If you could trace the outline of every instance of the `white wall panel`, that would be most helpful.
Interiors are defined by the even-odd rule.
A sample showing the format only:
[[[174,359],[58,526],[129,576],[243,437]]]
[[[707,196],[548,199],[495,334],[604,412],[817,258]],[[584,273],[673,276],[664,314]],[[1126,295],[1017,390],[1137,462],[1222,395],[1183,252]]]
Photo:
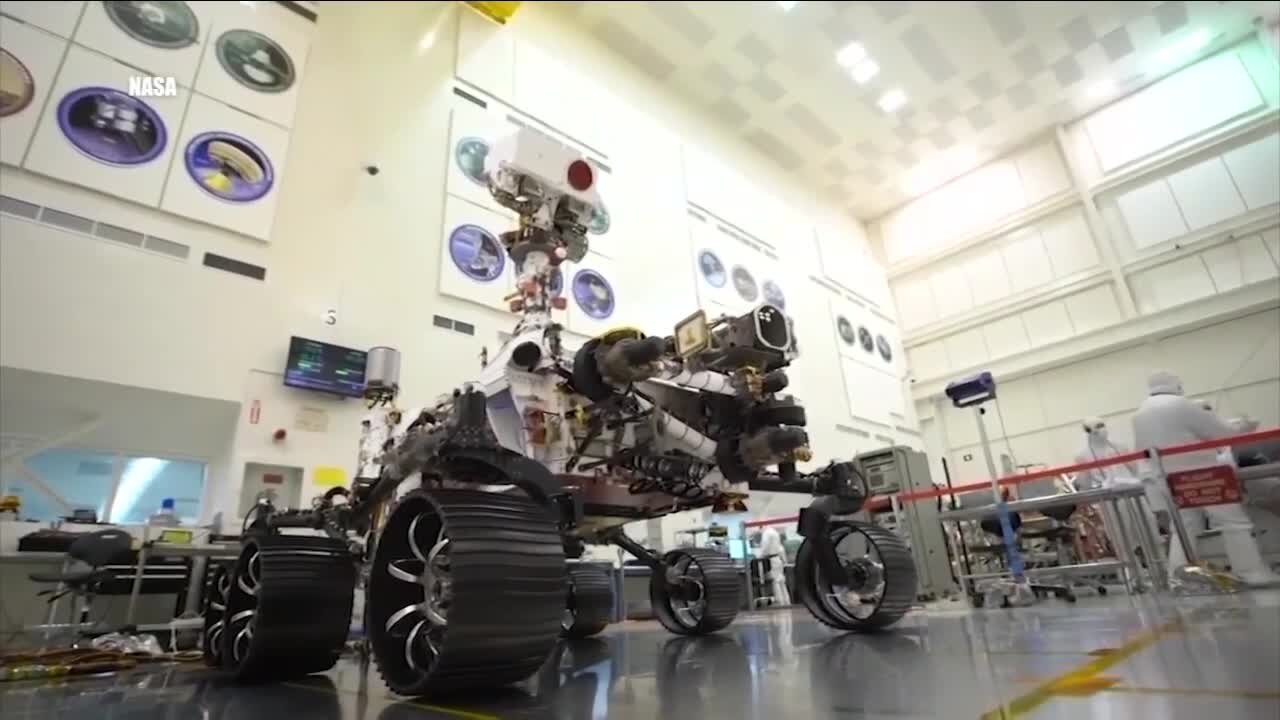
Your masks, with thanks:
[[[1271,380],[1249,386],[1216,393],[1212,400],[1219,415],[1227,418],[1246,416],[1258,421],[1263,429],[1280,425],[1280,382]],[[1278,358],[1274,352],[1271,358]]]
[[[964,264],[963,273],[967,276],[971,290],[974,306],[981,306],[1002,299],[1011,293],[1009,276],[1000,250],[996,248],[981,253],[973,257]]]
[[[1010,235],[1004,244],[1002,250],[1006,267],[1010,269],[1010,280],[1012,292],[1016,293],[1040,287],[1052,280],[1052,268],[1039,233],[1033,228],[1026,228]]]
[[[1108,172],[1260,107],[1265,102],[1235,51],[1228,51],[1191,66],[1137,93],[1094,113],[1083,122],[1096,153],[1102,170]]]
[[[1030,341],[1021,316],[1017,314],[989,322],[981,327],[991,359],[1005,357],[1031,349]]]
[[[1045,423],[1045,415],[1042,400],[1035,376],[1021,378],[1008,382],[1000,383],[997,390],[1001,413],[1004,417],[1006,431],[1011,434],[1023,433],[1042,427]]]
[[[1098,266],[1099,261],[1097,250],[1082,209],[1073,208],[1050,217],[1037,224],[1055,276],[1061,278]]]
[[[515,35],[508,27],[500,26],[472,12],[459,12],[459,30],[456,52],[456,73],[458,77],[499,98],[512,98],[514,93]]]
[[[1033,347],[1040,347],[1069,338],[1074,334],[1074,329],[1064,304],[1059,301],[1053,301],[1037,307],[1024,311],[1022,317]]]
[[[957,448],[976,444],[979,440],[974,411],[972,408],[957,408],[948,401],[944,401],[942,405],[943,410],[942,414],[948,438],[952,446]],[[988,413],[986,417],[991,417],[994,413]],[[993,426],[988,425],[988,431]]]
[[[947,351],[951,369],[956,372],[969,368],[978,366],[988,361],[991,356],[986,344],[986,340],[980,328],[975,328],[946,337],[943,341]]]
[[[1181,376],[1186,392],[1190,395],[1205,393],[1220,387],[1273,380],[1280,372],[1280,311],[1268,311],[1160,340],[1159,357],[1167,358],[1166,367]]]
[[[946,348],[943,342],[939,340],[913,347],[907,350],[908,361],[910,366],[910,372],[917,378],[935,377],[946,373],[950,366]]]
[[[1219,158],[1215,157],[1169,175],[1167,180],[1185,220],[1192,230],[1201,229],[1244,213],[1246,209],[1225,166]]]
[[[1166,181],[1161,179],[1130,190],[1115,199],[1128,228],[1130,237],[1135,249],[1142,249],[1150,247],[1187,233],[1188,227]]]
[[[1076,333],[1081,334],[1122,322],[1123,316],[1115,296],[1113,284],[1107,283],[1064,298],[1064,302]]]
[[[1070,189],[1071,182],[1064,163],[1055,142],[1049,141],[1029,149],[1018,155],[1015,160],[1025,195],[1025,201],[1029,206],[1047,198]]]
[[[1260,235],[1252,235],[1210,249],[1200,254],[1211,276],[1218,293],[1226,292],[1245,285],[1272,280],[1277,277],[1277,266]]]
[[[1245,205],[1250,209],[1255,209],[1280,202],[1280,133],[1274,133],[1252,143],[1233,149],[1222,156],[1238,189],[1243,197]]]
[[[894,294],[899,318],[905,328],[919,327],[934,321],[938,316],[929,282],[927,276],[919,275],[894,284]]]
[[[1130,276],[1130,283],[1139,311],[1145,314],[1173,307],[1215,294],[1215,287],[1200,256],[1191,256],[1176,261],[1145,270]]]
[[[935,304],[940,317],[945,317],[968,311],[974,304],[972,294],[963,267],[947,267],[938,270],[930,275],[929,280]]]
[[[67,53],[25,160],[25,167],[37,173],[100,191],[137,203],[153,207],[158,204],[175,147],[175,136],[179,129],[187,107],[189,89],[178,87],[175,96],[130,100],[120,97],[127,93],[130,78],[136,76],[138,71],[90,50],[72,44]],[[93,158],[68,141],[68,136],[61,128],[59,118],[62,103],[70,101],[73,92],[104,86],[120,94],[113,97],[113,103],[149,107],[154,113],[155,137],[146,153],[132,154],[133,165],[113,164]],[[80,136],[90,141],[97,137],[86,133]],[[103,142],[100,149],[112,146],[107,142]],[[142,162],[135,161],[153,155]]]
[[[1280,227],[1274,227],[1261,233],[1261,238],[1264,245],[1268,250],[1273,261],[1280,267]]]
[[[0,16],[0,35],[3,39],[3,47],[30,73],[32,90],[26,106],[0,118],[0,133],[3,137],[0,147],[0,162],[13,165],[20,164],[34,135],[44,106],[68,44],[66,40],[30,25]],[[18,6],[51,5],[74,5],[78,3],[13,3]],[[6,12],[12,9],[7,2],[4,7]]]
[[[50,2],[46,0],[6,0],[3,12],[21,21],[54,33],[63,38],[70,38],[80,18],[86,2],[80,1],[70,1]]]

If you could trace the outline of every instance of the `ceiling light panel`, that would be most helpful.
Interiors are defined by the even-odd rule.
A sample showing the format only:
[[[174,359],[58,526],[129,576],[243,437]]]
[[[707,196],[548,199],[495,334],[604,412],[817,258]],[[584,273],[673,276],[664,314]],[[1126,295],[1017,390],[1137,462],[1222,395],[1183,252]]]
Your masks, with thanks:
[[[839,50],[836,55],[837,62],[841,67],[848,68],[852,68],[860,62],[867,58],[867,50],[859,43],[855,42],[851,42]]]
[[[900,89],[895,88],[884,93],[876,103],[885,113],[892,113],[904,106],[907,102],[907,95]]]
[[[866,83],[878,74],[880,69],[878,65],[874,60],[867,58],[858,63],[851,69],[850,73],[855,82],[861,85]]]
[[[789,11],[795,7],[798,3],[798,1],[779,0],[777,3],[784,11]]]

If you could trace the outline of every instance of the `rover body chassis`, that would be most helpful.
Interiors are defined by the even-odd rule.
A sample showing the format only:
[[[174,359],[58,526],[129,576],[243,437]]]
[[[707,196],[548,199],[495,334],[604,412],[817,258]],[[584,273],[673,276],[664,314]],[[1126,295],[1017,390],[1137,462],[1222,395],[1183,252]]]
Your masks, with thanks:
[[[584,637],[603,631],[614,615],[611,573],[598,565],[579,562],[586,544],[614,543],[652,568],[650,592],[655,617],[672,633],[700,636],[730,625],[740,606],[741,575],[728,555],[694,547],[658,554],[638,544],[620,530],[624,523],[697,508],[742,509],[750,490],[806,493],[816,498],[800,515],[799,532],[805,539],[796,559],[796,595],[817,621],[840,630],[870,631],[894,624],[916,598],[915,569],[907,546],[893,533],[850,519],[866,498],[853,464],[836,462],[807,475],[796,470],[796,461],[807,459],[804,410],[779,392],[787,384],[779,362],[763,362],[736,343],[732,358],[714,348],[673,361],[673,340],[628,332],[595,340],[562,359],[553,325],[517,335],[486,367],[488,377],[408,421],[410,430],[387,442],[377,478],[358,478],[350,489],[331,493],[309,510],[280,510],[261,504],[247,521],[239,560],[214,572],[205,597],[205,661],[248,683],[279,680],[332,668],[347,641],[356,584],[364,584],[367,646],[389,688],[404,695],[426,695],[513,683],[533,675],[561,637]],[[763,307],[742,318],[720,322],[758,327]],[[726,329],[714,323],[705,329],[725,340]]]

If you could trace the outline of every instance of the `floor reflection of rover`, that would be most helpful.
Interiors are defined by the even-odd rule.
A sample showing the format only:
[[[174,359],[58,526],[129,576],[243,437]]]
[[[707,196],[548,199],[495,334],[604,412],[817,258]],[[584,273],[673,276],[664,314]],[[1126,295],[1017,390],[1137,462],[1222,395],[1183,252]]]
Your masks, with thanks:
[[[820,645],[813,654],[809,670],[816,718],[832,718],[895,716],[941,716],[937,701],[936,677],[931,679],[932,672],[921,642],[904,634],[849,634],[836,637]]]

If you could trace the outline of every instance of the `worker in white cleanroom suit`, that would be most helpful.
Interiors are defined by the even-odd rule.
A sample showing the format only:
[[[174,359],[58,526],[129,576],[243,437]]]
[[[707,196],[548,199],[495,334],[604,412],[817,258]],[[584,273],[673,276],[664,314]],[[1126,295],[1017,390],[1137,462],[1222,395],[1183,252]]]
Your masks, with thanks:
[[[1128,485],[1146,485],[1146,501],[1143,518],[1154,536],[1158,531],[1159,524],[1155,513],[1167,509],[1167,502],[1152,478],[1142,479],[1132,463],[1123,463],[1080,471],[1076,481],[1076,487],[1079,491]],[[1102,460],[1124,454],[1129,450],[1111,441],[1105,421],[1097,417],[1083,419],[1082,425],[1087,437],[1086,447],[1074,458],[1078,464]],[[1121,546],[1122,538],[1127,536],[1131,550],[1141,543],[1140,528],[1134,525],[1134,519],[1127,513],[1114,514],[1108,506],[1103,507],[1103,519],[1106,532],[1115,547]]]
[[[1226,437],[1233,434],[1232,428],[1198,403],[1184,397],[1181,379],[1169,371],[1155,371],[1149,378],[1149,395],[1140,405],[1133,418],[1134,441],[1137,447],[1143,449],[1159,448]],[[1233,573],[1247,585],[1262,586],[1280,583],[1280,578],[1264,561],[1252,535],[1253,525],[1241,503],[1180,510],[1180,514],[1193,544],[1206,519],[1221,530],[1224,544]],[[1197,469],[1221,464],[1218,450],[1207,450],[1160,457],[1165,473]],[[1171,574],[1188,563],[1184,551],[1176,536],[1170,544],[1169,565]]]
[[[773,599],[776,605],[791,605],[791,600],[785,577],[785,550],[780,532],[774,527],[766,525],[762,531],[759,558],[769,560],[769,574],[772,586]]]

